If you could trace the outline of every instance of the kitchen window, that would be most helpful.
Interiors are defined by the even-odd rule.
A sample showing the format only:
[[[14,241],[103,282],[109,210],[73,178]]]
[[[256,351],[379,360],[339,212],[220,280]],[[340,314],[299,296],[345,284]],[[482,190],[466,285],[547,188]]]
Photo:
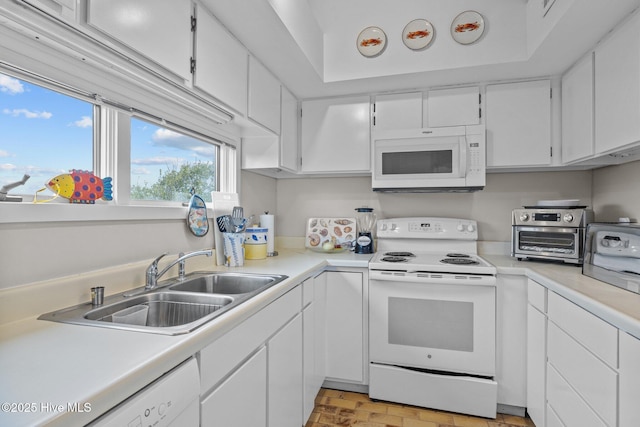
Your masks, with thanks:
[[[0,187],[21,180],[24,174],[31,175],[26,184],[11,189],[8,194],[12,196],[22,196],[23,203],[7,202],[0,203],[1,222],[17,222],[60,221],[90,219],[168,219],[184,216],[182,204],[188,201],[191,188],[206,201],[211,201],[211,191],[235,191],[236,158],[235,148],[211,137],[128,106],[19,70],[0,68]],[[73,169],[88,170],[103,178],[109,176],[113,178],[114,200],[109,202],[100,201],[90,210],[68,208],[69,202],[48,189],[37,194],[37,201],[53,199],[50,203],[32,205],[33,195],[55,176],[66,173]],[[147,205],[157,206],[152,218],[148,216],[148,209],[136,208]],[[100,204],[117,205],[118,209],[101,210]]]

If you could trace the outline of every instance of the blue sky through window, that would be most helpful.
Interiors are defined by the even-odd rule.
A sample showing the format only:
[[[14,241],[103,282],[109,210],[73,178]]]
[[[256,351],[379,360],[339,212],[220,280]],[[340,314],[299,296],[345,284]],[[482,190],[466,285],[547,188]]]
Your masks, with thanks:
[[[92,170],[93,136],[93,111],[92,104],[4,75],[0,73],[0,186],[20,180],[25,173],[32,177],[25,185],[11,190],[10,194],[33,194],[52,178],[71,169]]]

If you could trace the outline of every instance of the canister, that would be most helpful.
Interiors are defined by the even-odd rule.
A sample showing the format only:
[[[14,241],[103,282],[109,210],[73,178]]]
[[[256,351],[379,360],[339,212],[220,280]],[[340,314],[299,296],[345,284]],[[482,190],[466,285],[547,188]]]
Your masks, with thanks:
[[[251,260],[264,259],[267,257],[267,235],[268,229],[260,227],[250,227],[245,229],[245,259]]]

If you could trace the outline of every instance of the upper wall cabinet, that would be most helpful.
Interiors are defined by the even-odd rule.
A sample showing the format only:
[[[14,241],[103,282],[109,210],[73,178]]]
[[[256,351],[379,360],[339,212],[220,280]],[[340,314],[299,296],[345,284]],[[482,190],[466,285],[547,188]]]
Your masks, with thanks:
[[[372,131],[381,131],[401,129],[417,129],[422,128],[422,92],[412,92],[410,93],[405,93],[378,95],[375,96],[373,107],[373,116]]]
[[[438,127],[480,124],[480,89],[477,87],[470,87],[443,89],[429,90],[425,95],[424,122],[424,127]]]
[[[197,7],[197,23],[195,31],[195,43],[194,47],[195,55],[194,87],[203,90],[243,115],[247,115],[247,89],[248,53],[242,44],[235,39],[207,10],[201,7]]]
[[[37,7],[42,10],[67,21],[74,22],[76,17],[76,0],[22,0],[26,3]]]
[[[594,71],[593,54],[590,53],[577,63],[562,78],[562,162],[566,164],[588,158],[594,154]]]
[[[640,14],[635,14],[632,18],[598,46],[595,51],[595,148],[596,154],[608,152],[640,140],[640,80],[640,36],[637,29],[640,24]]]
[[[298,148],[298,100],[282,85],[281,100],[281,113],[282,117],[281,121],[280,144],[280,167],[293,172],[297,171],[299,161]]]
[[[342,172],[370,172],[370,96],[365,96],[307,101],[302,101],[301,138],[301,154],[302,160],[301,171],[305,173]]]
[[[191,16],[191,2],[186,2],[170,0],[162,0],[139,2],[133,2],[129,0],[113,0],[109,1],[95,0],[87,0],[87,23],[92,27],[139,53],[185,80],[191,80],[190,61],[192,49]]]
[[[258,60],[251,56],[249,62],[249,85],[248,108],[248,117],[272,131],[276,134],[280,134],[281,118],[280,106],[281,100],[280,98],[281,94],[280,83]]]
[[[549,166],[551,162],[551,89],[549,80],[541,80],[525,82],[490,85],[486,87],[486,115],[487,145],[487,167]]]

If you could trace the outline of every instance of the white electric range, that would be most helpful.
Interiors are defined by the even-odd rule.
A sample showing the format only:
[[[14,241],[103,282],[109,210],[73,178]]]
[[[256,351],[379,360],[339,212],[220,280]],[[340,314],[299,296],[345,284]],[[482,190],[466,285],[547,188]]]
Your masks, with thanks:
[[[370,368],[370,397],[420,406],[494,418],[497,407],[497,384],[495,380],[495,362],[496,268],[477,255],[477,223],[472,220],[445,218],[413,217],[380,220],[377,225],[377,252],[369,263]]]

